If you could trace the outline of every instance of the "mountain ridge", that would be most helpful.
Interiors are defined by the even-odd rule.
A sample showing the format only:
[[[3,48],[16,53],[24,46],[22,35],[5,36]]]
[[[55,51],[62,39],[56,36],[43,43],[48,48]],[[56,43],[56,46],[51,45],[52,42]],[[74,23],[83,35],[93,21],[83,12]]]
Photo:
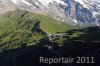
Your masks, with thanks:
[[[64,22],[67,22],[65,21],[69,22],[67,20],[70,19],[73,21],[72,24],[81,25],[85,25],[85,24],[89,25],[93,25],[100,26],[99,24],[100,24],[99,22],[100,20],[98,16],[100,15],[100,4],[99,6],[100,1],[98,0],[93,1],[95,0],[86,0],[88,1],[84,0],[45,0],[45,3],[44,0],[11,0],[10,3],[11,1],[13,5],[17,7],[15,8],[18,8],[24,10],[28,10],[26,11],[37,13],[46,15],[51,16],[58,20],[60,20]],[[2,0],[4,1],[6,0]]]

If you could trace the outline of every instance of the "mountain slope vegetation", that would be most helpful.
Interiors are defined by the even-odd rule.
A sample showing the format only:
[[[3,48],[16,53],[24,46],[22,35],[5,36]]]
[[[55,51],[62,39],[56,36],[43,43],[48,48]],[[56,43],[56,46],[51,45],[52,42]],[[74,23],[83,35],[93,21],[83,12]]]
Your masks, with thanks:
[[[44,38],[48,35],[46,34],[52,34],[58,32],[65,32],[65,31],[70,29],[68,25],[65,23],[59,21],[47,16],[33,13],[28,13],[30,12],[20,10],[16,10],[16,11],[9,12],[0,17],[0,49],[3,50],[3,49],[16,48],[20,47],[20,45],[25,43],[30,45],[31,44],[37,43],[40,39]],[[70,28],[75,28],[75,26],[74,26]]]

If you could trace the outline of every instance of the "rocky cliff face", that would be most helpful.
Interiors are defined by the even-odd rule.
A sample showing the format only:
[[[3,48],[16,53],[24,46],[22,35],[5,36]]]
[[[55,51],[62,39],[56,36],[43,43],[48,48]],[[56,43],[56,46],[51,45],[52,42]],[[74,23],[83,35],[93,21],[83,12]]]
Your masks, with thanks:
[[[97,24],[98,26],[99,22],[99,18],[96,17],[100,14],[100,7],[99,9],[100,5],[97,3],[100,3],[100,1],[98,0],[92,0],[94,1],[89,0],[85,1],[87,0],[79,0],[81,1],[75,0],[66,0],[66,2],[68,5],[66,8],[66,13],[67,17],[69,17],[76,20],[75,22],[78,22],[78,24],[93,24],[91,25]],[[98,25],[97,23],[98,21]]]
[[[23,9],[21,10],[26,10],[28,11],[37,13],[51,16],[55,18],[55,19],[59,19],[60,20],[65,21],[69,19],[70,19],[74,22],[71,24],[84,25],[82,24],[92,25],[90,24],[95,25],[93,24],[98,25],[99,25],[99,20],[100,22],[99,18],[100,10],[100,1],[98,0],[10,0],[12,1],[6,0],[0,0],[1,2],[0,1],[1,5],[0,3],[1,6],[4,5],[3,8],[0,7],[0,9],[5,9],[7,9],[3,11],[10,10],[14,10],[16,5],[17,8]],[[5,8],[4,7],[5,5]],[[8,8],[9,7],[11,8]]]
[[[83,6],[85,5],[80,4],[80,3],[73,0],[68,0],[70,1],[66,0],[68,1],[66,2],[68,5],[68,7],[66,7],[66,13],[67,17],[69,17],[73,19],[76,19],[78,21],[76,22],[83,23],[89,23],[93,21],[94,21],[94,19],[91,11],[90,11],[85,7]]]
[[[12,11],[16,9],[15,5],[9,0],[0,0],[0,14],[4,14],[5,12]]]
[[[33,12],[37,13],[51,16],[55,18],[56,19],[58,19],[64,21],[66,20],[65,7],[66,9],[67,5],[64,1],[60,0],[12,0],[12,1],[18,8],[32,12]]]

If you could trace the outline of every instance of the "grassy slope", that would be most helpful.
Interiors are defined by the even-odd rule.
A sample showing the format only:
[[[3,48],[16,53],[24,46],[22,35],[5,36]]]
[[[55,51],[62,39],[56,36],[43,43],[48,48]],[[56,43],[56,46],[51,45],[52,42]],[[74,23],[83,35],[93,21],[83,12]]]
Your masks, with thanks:
[[[59,32],[63,32],[67,30],[68,28],[69,30],[69,26],[66,24],[62,22],[56,20],[51,17],[50,17],[43,15],[31,13],[26,13],[22,18],[22,16],[25,12],[26,11],[22,11],[18,10],[19,11],[11,12],[10,12],[5,15],[3,16],[5,17],[0,17],[0,29],[2,29],[0,32],[0,33],[4,31],[8,31],[9,29],[9,31],[14,30],[15,30],[15,29],[19,20],[19,22],[24,22],[28,20],[29,19],[33,20],[37,19],[41,21],[40,26],[42,30],[51,34],[54,33]]]
[[[68,28],[69,30],[69,26],[66,24],[62,22],[56,20],[51,17],[50,17],[43,15],[31,13],[27,13],[29,14],[26,14],[22,20],[23,20],[28,17],[28,18],[33,19],[37,19],[41,21],[40,26],[42,30],[49,33],[50,34],[58,32],[63,32],[67,30]]]
[[[41,30],[43,32],[48,32],[50,34],[58,32],[63,32],[70,29],[68,25],[62,22],[56,20],[51,17],[50,17],[43,15],[32,13],[30,13],[26,11],[16,10],[18,11],[10,12],[7,13],[1,17],[0,18],[0,37],[1,35],[0,40],[0,46],[4,48],[9,48],[13,47],[11,48],[16,47],[17,49],[18,45],[19,47],[21,43],[32,44],[33,42],[37,42],[42,38],[45,36],[40,33],[42,32],[33,33],[32,30],[35,26],[34,26],[37,20],[38,21],[40,22],[39,26],[40,24],[39,30]],[[75,27],[70,27],[73,28]]]

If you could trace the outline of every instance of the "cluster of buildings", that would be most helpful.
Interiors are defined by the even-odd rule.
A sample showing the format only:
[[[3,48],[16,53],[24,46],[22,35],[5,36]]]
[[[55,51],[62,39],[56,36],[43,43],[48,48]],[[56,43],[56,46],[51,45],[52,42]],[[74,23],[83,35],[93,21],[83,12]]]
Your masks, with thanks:
[[[69,38],[68,34],[66,33],[56,32],[58,33],[48,35],[50,41],[54,41],[60,38]]]

